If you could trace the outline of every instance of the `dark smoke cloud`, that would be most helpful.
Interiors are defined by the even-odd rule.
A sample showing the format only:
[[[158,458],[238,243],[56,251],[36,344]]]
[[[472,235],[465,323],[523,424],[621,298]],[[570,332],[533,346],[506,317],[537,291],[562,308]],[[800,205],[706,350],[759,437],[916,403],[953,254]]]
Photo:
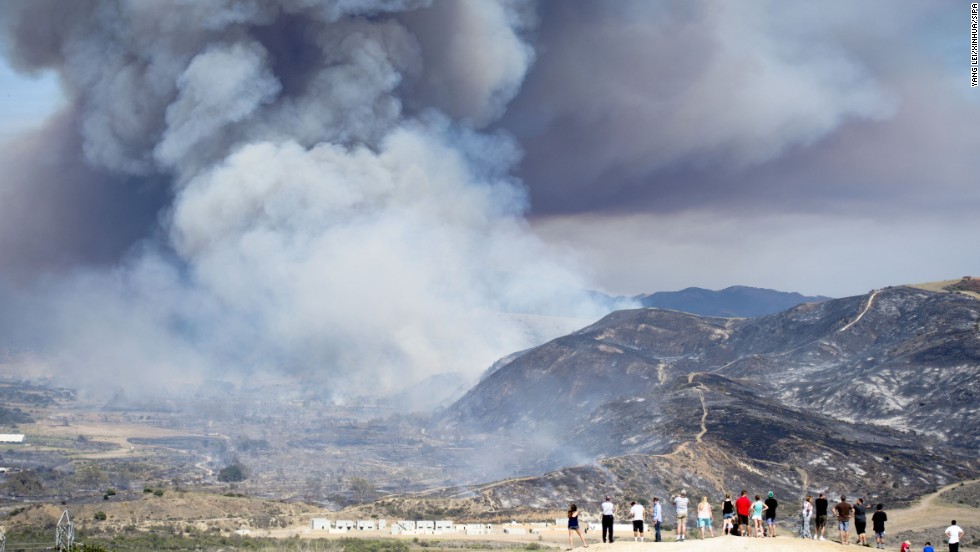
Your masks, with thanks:
[[[366,2],[285,0],[240,2],[12,2],[3,5],[3,43],[10,63],[24,71],[56,70],[70,104],[73,124],[49,126],[23,160],[22,180],[3,188],[15,204],[33,200],[52,210],[71,201],[66,174],[37,172],[38,162],[63,143],[82,166],[80,188],[95,196],[94,205],[116,205],[135,221],[151,219],[134,207],[133,191],[115,191],[116,186],[168,182],[147,203],[161,222],[157,240],[144,225],[122,233],[106,252],[84,255],[96,261],[116,256],[115,267],[91,270],[67,270],[9,298],[0,326],[38,352],[51,369],[92,385],[177,385],[214,377],[229,379],[286,374],[323,387],[328,394],[389,391],[434,373],[457,370],[473,377],[499,357],[546,337],[517,314],[556,313],[589,319],[601,312],[581,291],[589,287],[575,266],[541,244],[526,228],[526,190],[510,175],[521,149],[503,133],[477,130],[496,120],[520,86],[533,55],[523,36],[534,26],[534,14],[519,2]],[[30,269],[23,250],[48,257],[6,228],[3,254]],[[83,219],[67,218],[65,235],[99,234]],[[71,239],[52,239],[53,248],[77,249]]]
[[[960,193],[967,178],[962,147],[977,140],[978,102],[968,99],[965,78],[951,79],[949,65],[959,59],[956,76],[962,77],[962,56],[952,59],[951,52],[961,31],[962,6],[956,2],[914,3],[866,2],[756,2],[735,4],[699,1],[678,3],[585,1],[544,3],[534,44],[538,59],[500,125],[514,133],[527,151],[519,173],[529,185],[536,215],[597,212],[674,213],[690,210],[826,210],[848,205],[852,199],[876,198],[898,203],[931,195],[933,189]]]
[[[136,242],[153,234],[157,228],[156,216],[160,208],[169,202],[170,192],[161,178],[128,177],[110,173],[85,163],[80,153],[80,140],[74,132],[78,121],[76,113],[64,112],[52,118],[42,128],[20,137],[18,141],[5,144],[0,153],[0,165],[3,169],[3,184],[0,188],[0,265],[3,275],[12,285],[24,286],[42,274],[59,272],[80,265],[102,265],[115,263]]]
[[[636,293],[694,285],[748,284],[834,295],[970,271],[948,246],[972,231],[980,202],[971,147],[980,139],[980,103],[965,89],[955,51],[964,15],[958,2],[656,3],[639,0],[528,3],[508,0],[366,1],[38,1],[0,3],[0,43],[8,62],[23,72],[56,71],[68,99],[65,113],[3,153],[0,187],[0,292],[6,295],[0,325],[39,350],[52,368],[118,382],[270,374],[286,374],[349,389],[396,388],[401,382],[456,369],[475,375],[496,358],[543,338],[512,313],[599,314],[581,294],[594,275],[614,292]],[[929,271],[910,266],[903,243],[926,256]],[[960,259],[977,258],[976,245],[966,243]],[[549,318],[549,336],[563,323]]]

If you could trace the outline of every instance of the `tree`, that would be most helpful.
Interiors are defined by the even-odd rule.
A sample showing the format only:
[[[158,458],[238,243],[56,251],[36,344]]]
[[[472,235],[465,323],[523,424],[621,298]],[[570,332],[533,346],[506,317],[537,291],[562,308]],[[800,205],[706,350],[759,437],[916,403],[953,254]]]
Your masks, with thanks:
[[[10,493],[16,496],[30,496],[40,494],[44,488],[41,479],[36,472],[28,470],[9,475],[6,485],[6,490]]]
[[[349,484],[354,498],[358,503],[363,503],[372,500],[376,497],[377,491],[375,485],[368,480],[357,476],[350,478]]]
[[[218,480],[222,482],[240,482],[246,479],[244,468],[241,465],[237,464],[232,464],[220,470],[218,474]]]
[[[88,489],[96,489],[104,486],[110,481],[108,476],[96,463],[86,463],[77,466],[74,474],[72,478],[75,486]]]

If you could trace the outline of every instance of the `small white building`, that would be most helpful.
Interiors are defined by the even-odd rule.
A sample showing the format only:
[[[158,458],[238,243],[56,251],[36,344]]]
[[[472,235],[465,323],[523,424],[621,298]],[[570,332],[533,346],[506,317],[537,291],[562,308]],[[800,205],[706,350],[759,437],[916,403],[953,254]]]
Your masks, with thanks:
[[[358,520],[355,526],[358,531],[375,531],[376,527],[374,520]]]
[[[246,528],[242,528],[235,531],[235,534],[239,536],[247,536],[251,535],[251,530]]]
[[[487,534],[486,525],[482,524],[466,524],[464,527],[465,534],[470,535],[482,535]]]
[[[353,530],[355,526],[355,522],[352,520],[336,520],[333,524],[333,528],[331,532],[348,532]]]
[[[426,531],[435,531],[435,521],[427,520],[416,521],[416,529]]]
[[[327,530],[331,529],[331,521],[326,518],[311,518],[310,523],[310,528],[314,530]]]
[[[434,529],[438,532],[450,532],[454,530],[454,522],[451,520],[437,520],[433,523],[435,524]]]
[[[24,434],[0,434],[0,443],[23,443],[25,436]]]
[[[378,530],[385,530],[387,527],[387,523],[386,519],[381,519],[377,520],[377,526]]]
[[[399,520],[394,524],[402,531],[412,531],[416,530],[416,525],[415,521],[409,520]]]

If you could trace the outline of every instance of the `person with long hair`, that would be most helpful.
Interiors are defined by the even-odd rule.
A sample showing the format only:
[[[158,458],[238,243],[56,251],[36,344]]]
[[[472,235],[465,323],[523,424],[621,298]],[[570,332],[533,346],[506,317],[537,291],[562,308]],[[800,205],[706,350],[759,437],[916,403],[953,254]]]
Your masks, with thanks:
[[[800,537],[806,539],[811,539],[810,520],[813,513],[812,495],[807,495],[803,501],[801,512],[801,520]]]
[[[755,495],[755,501],[752,505],[752,511],[751,518],[755,534],[755,537],[759,538],[764,537],[763,520],[763,512],[765,511],[766,507],[764,503],[759,495]]]
[[[587,548],[588,546],[579,525],[579,513],[576,505],[571,503],[568,513],[569,546],[568,550],[572,550],[573,546],[573,537],[572,539],[573,532],[578,534],[584,547]]]
[[[732,528],[734,516],[734,504],[731,498],[731,494],[726,492],[722,507],[723,519],[723,530],[725,535],[732,533]]]
[[[704,540],[704,530],[706,526],[710,533],[710,537],[714,538],[712,523],[712,508],[708,501],[707,496],[703,496],[697,507],[697,525],[700,531],[700,538]]]

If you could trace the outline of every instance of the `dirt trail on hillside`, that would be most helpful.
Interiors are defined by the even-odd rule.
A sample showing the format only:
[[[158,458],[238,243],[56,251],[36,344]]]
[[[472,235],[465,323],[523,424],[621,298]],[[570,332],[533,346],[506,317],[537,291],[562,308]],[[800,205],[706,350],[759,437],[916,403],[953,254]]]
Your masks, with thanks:
[[[946,527],[952,519],[956,519],[961,525],[966,522],[977,523],[980,519],[980,510],[969,506],[945,503],[938,499],[941,494],[953,488],[957,487],[962,483],[958,482],[941,488],[936,492],[922,497],[919,501],[908,508],[892,512],[885,510],[888,515],[888,526],[899,527],[904,530],[916,531],[933,527]],[[965,481],[961,484],[978,484],[979,480]]]

